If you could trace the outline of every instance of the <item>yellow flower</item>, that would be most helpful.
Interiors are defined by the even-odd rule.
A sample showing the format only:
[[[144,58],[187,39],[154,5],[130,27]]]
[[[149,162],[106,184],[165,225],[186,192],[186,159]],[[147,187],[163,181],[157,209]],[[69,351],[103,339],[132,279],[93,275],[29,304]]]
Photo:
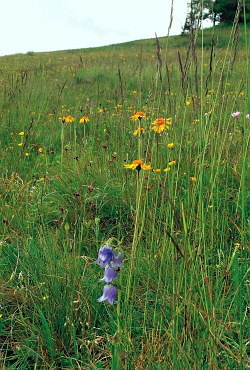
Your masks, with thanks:
[[[145,170],[149,170],[151,169],[151,165],[149,165],[143,164],[143,161],[141,160],[134,160],[132,164],[125,164],[124,167],[126,169],[130,169],[135,170],[136,168],[138,172],[139,171],[142,169]]]
[[[23,136],[24,135],[24,131],[22,131],[18,133],[20,134],[18,135]]]
[[[158,118],[151,124],[153,125],[152,130],[156,132],[156,133],[160,133],[166,129],[167,128],[168,128],[165,124],[165,119],[163,118]]]
[[[139,111],[134,114],[136,115],[131,116],[131,118],[133,121],[138,120],[142,120],[140,119],[145,118],[146,114],[145,112]]]
[[[158,168],[153,171],[157,173],[161,172],[161,169]]]
[[[198,178],[194,177],[191,176],[190,178],[191,182],[196,182],[198,180],[196,179]]]
[[[142,135],[145,131],[145,129],[143,128],[138,127],[133,133],[134,136],[136,136],[140,133],[142,133]]]
[[[64,122],[69,123],[71,123],[75,121],[75,118],[74,117],[69,115],[69,116],[64,117],[66,116],[60,117],[60,119],[64,124]]]
[[[174,160],[170,161],[169,161],[168,165],[171,166],[172,166],[177,162]]]
[[[174,143],[168,143],[167,146],[169,149],[173,149],[174,147]]]
[[[89,120],[88,116],[82,116],[79,122],[81,123],[85,123],[90,121]]]
[[[30,155],[27,151],[25,154],[26,158],[27,157]]]
[[[43,152],[43,148],[41,147],[39,147],[38,150],[39,153],[42,153]]]
[[[164,172],[166,172],[170,171],[170,167],[168,167],[164,169]]]
[[[143,170],[147,171],[151,169],[151,165],[149,165],[143,164],[142,167]]]
[[[18,143],[18,146],[22,146],[23,145],[22,141],[21,143]]]

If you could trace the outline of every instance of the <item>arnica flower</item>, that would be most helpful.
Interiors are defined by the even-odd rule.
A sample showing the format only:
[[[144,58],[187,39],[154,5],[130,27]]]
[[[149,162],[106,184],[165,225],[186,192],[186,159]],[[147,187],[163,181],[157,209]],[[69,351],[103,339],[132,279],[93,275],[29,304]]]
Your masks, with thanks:
[[[62,121],[62,123],[66,122],[67,123],[71,123],[75,121],[75,118],[74,117],[69,115],[70,116],[63,117],[65,116],[61,117],[60,116],[60,120]]]
[[[125,164],[124,167],[126,169],[130,169],[140,171],[141,169],[145,170],[149,170],[151,169],[151,165],[149,165],[143,164],[143,161],[141,160],[134,160],[132,164]]]
[[[171,166],[172,166],[177,162],[174,160],[170,161],[169,161],[168,165]]]
[[[246,114],[246,119],[249,120],[250,120],[250,114],[248,114],[250,113]]]
[[[240,112],[235,112],[231,114],[231,116],[237,119],[240,117]]]
[[[196,177],[192,177],[191,175],[190,180],[192,182],[196,182],[197,180],[197,178]]]
[[[113,304],[115,302],[115,298],[117,293],[117,290],[115,286],[110,284],[106,284],[104,287],[103,293],[101,297],[98,300],[98,302],[101,302],[106,300],[111,304]]]
[[[24,135],[24,131],[22,131],[18,133],[20,134],[18,135],[23,136]]]
[[[174,147],[174,143],[168,143],[167,146],[169,149],[173,149]]]
[[[82,116],[80,119],[79,123],[84,123],[89,122],[89,120],[88,116]]]
[[[138,127],[133,133],[133,136],[137,136],[139,133],[142,134],[146,131],[144,130],[146,129]]]
[[[165,172],[171,171],[169,170],[172,168],[168,167],[164,169],[164,173]]]
[[[145,118],[146,114],[145,112],[139,111],[137,112],[132,116],[131,117],[131,118],[133,121],[138,120],[140,120],[141,122],[142,118]]]
[[[155,132],[160,134],[163,131],[167,128],[168,128],[165,123],[165,119],[163,118],[158,118],[151,124],[153,125],[152,130]]]

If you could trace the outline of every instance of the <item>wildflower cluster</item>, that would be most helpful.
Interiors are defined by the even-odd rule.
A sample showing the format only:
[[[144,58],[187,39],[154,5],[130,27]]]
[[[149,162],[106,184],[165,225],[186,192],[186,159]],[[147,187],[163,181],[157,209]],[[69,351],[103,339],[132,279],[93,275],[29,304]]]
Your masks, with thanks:
[[[113,285],[113,281],[116,277],[120,269],[122,262],[123,257],[121,251],[115,256],[112,246],[103,245],[100,249],[98,255],[98,259],[94,263],[99,265],[104,271],[104,277],[100,280],[105,282],[107,284],[104,286],[103,295],[97,300],[100,302],[107,300],[111,304],[115,303],[115,299],[117,292],[117,288]]]

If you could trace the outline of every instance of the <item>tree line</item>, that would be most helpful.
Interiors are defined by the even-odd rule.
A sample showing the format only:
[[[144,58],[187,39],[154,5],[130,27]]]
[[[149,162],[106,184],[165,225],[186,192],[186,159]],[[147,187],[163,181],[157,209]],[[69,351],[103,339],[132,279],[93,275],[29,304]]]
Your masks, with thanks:
[[[202,18],[204,20],[208,19],[214,24],[222,24],[233,23],[236,18],[238,22],[243,23],[245,19],[248,23],[250,20],[250,0],[192,0],[187,3],[188,9],[185,23],[182,29],[182,33],[189,32],[191,28],[196,29],[200,27]]]

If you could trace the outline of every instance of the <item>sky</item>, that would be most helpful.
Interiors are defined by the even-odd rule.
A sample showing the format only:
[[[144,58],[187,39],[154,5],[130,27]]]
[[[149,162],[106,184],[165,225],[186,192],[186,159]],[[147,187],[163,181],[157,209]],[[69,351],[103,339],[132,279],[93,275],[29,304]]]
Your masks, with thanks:
[[[169,26],[172,0],[46,0],[1,0],[0,42],[0,56],[18,53],[37,52],[84,48],[102,46],[155,37],[155,32],[158,37],[167,35]],[[170,35],[177,35],[181,33],[181,28],[184,24],[187,12],[187,0],[173,0],[174,5],[173,20]]]

